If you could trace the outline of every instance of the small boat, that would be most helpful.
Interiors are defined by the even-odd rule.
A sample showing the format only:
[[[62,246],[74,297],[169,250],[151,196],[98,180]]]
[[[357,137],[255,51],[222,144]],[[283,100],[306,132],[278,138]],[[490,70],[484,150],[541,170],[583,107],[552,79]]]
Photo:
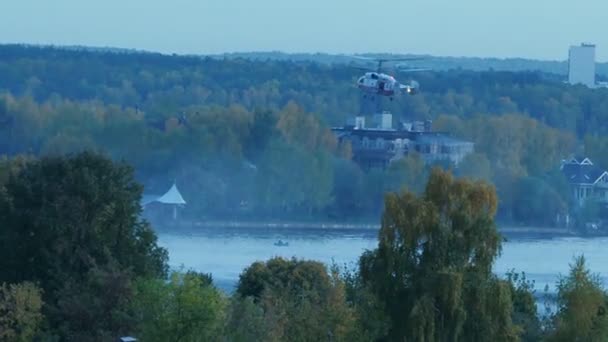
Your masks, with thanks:
[[[288,242],[284,242],[281,240],[280,240],[276,242],[275,241],[274,245],[280,247],[284,247],[289,246],[289,243]]]

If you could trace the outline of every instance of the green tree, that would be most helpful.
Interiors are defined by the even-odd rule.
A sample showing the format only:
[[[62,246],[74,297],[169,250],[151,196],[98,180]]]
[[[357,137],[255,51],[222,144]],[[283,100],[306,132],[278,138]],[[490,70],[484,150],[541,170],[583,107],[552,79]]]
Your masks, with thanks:
[[[349,160],[337,159],[334,160],[333,169],[334,173],[333,177],[334,181],[331,195],[333,200],[330,209],[330,216],[342,219],[360,213],[365,210],[363,200],[366,194],[364,190],[364,174],[356,164]]]
[[[598,275],[592,274],[586,267],[585,258],[581,256],[575,259],[574,263],[570,265],[570,272],[568,276],[561,279],[557,286],[558,293],[557,298],[558,310],[553,319],[553,328],[548,339],[550,341],[608,341],[608,295],[601,285],[601,281]]]
[[[605,136],[591,135],[586,135],[583,140],[584,144],[584,151],[586,156],[590,158],[596,164],[603,168],[608,167],[608,159],[606,156],[606,152],[608,149],[608,140]]]
[[[513,301],[513,308],[512,319],[515,324],[523,328],[523,333],[521,339],[525,342],[532,342],[541,340],[543,336],[543,332],[537,310],[537,304],[535,296],[534,282],[527,279],[525,273],[519,274],[511,271],[507,274],[507,278],[510,283],[511,294]]]
[[[384,309],[383,304],[375,294],[372,288],[362,280],[358,269],[345,266],[342,271],[342,278],[344,279],[347,301],[355,308],[357,319],[357,334],[361,341],[381,341],[387,336],[390,326],[390,319]]]
[[[490,162],[487,157],[483,154],[477,153],[472,153],[465,157],[459,165],[456,171],[459,176],[463,177],[467,177],[476,180],[481,180],[489,182],[493,180],[492,168]]]
[[[392,163],[386,172],[387,180],[389,183],[388,188],[389,186],[390,191],[398,191],[405,188],[415,193],[418,193],[422,191],[428,175],[424,162],[420,156],[414,153]]]
[[[512,322],[512,301],[509,283],[497,279],[491,272],[492,263],[500,251],[501,239],[493,220],[497,204],[495,190],[485,183],[454,179],[449,173],[435,168],[431,174],[424,193],[419,197],[409,192],[387,194],[386,198],[378,249],[363,254],[360,261],[360,273],[364,283],[368,284],[382,303],[391,322],[388,338],[396,340],[443,341],[476,341],[480,340],[509,341],[518,340],[519,330]]]
[[[254,297],[241,297],[235,296],[232,299],[228,308],[228,312],[225,323],[224,332],[223,331],[224,340],[232,342],[267,341],[272,330],[270,322],[266,319],[263,307],[254,301]]]
[[[224,316],[225,300],[221,293],[198,274],[188,273],[183,274],[175,272],[170,276],[169,282],[159,279],[142,279],[137,282],[133,308],[138,324],[136,329],[138,338],[145,341],[181,341],[188,342],[217,340],[220,335]]]
[[[84,341],[115,340],[118,336],[126,335],[131,332],[136,322],[130,309],[130,303],[133,298],[132,272],[120,268],[115,262],[104,266],[95,266],[88,270],[86,274],[78,278],[62,280],[61,289],[54,294],[58,301],[46,311],[46,315],[51,319],[52,327],[51,333],[67,340]]]
[[[11,174],[15,174],[16,173],[27,164],[27,162],[32,160],[34,158],[30,156],[19,155],[11,158],[4,157],[0,157],[0,188],[7,182]]]
[[[41,290],[35,285],[28,282],[17,284],[13,284],[9,285],[4,283],[0,286],[0,341],[14,342],[23,342],[32,341],[34,337],[38,334],[43,318],[41,311],[43,304]]]
[[[277,211],[285,215],[295,215],[300,214],[310,215],[326,207],[331,201],[331,195],[333,184],[333,177],[331,157],[323,151],[311,152],[299,146],[286,144],[278,138],[268,144],[268,148],[263,153],[258,160],[261,164],[255,177],[256,192],[258,198],[257,202],[263,209],[276,215]]]
[[[277,135],[278,131],[276,127],[277,123],[277,115],[275,111],[256,109],[253,114],[253,123],[252,123],[248,142],[246,145],[247,154],[249,158],[254,157],[256,153],[265,149],[269,141]]]
[[[8,180],[0,192],[0,257],[1,281],[16,283],[27,281],[37,282],[44,292],[45,310],[52,327],[67,326],[91,333],[90,338],[94,338],[99,326],[113,326],[89,320],[95,326],[88,326],[80,321],[66,322],[61,314],[61,308],[69,296],[75,295],[75,285],[89,284],[98,290],[83,294],[91,296],[90,300],[117,304],[115,308],[107,308],[107,312],[120,308],[125,299],[113,300],[114,294],[98,288],[106,286],[94,280],[98,273],[92,271],[112,269],[127,273],[123,277],[163,277],[166,271],[167,251],[156,245],[157,237],[148,224],[140,219],[140,202],[142,187],[134,181],[132,169],[123,163],[115,163],[104,156],[89,152],[79,154],[65,157],[48,157],[30,161],[10,174]],[[64,331],[64,337],[79,331]]]
[[[519,180],[515,186],[515,199],[512,205],[513,211],[513,217],[519,222],[524,222],[547,226],[553,225],[557,214],[564,214],[567,208],[566,202],[556,190],[543,179],[534,177],[526,177]]]
[[[273,258],[266,262],[257,262],[248,267],[241,275],[237,289],[237,294],[242,298],[251,297],[261,307],[264,314],[264,319],[270,327],[264,340],[271,341],[320,341],[324,340],[343,341],[356,339],[355,326],[356,319],[354,311],[346,302],[345,284],[335,269],[329,273],[324,265],[318,262],[292,259]]]

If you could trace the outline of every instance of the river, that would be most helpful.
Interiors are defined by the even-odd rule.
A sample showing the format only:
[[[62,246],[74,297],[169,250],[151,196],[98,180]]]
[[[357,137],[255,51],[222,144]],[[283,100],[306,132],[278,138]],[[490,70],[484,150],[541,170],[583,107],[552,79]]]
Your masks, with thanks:
[[[258,229],[254,230],[240,229],[201,229],[194,231],[159,231],[159,244],[168,249],[170,258],[169,264],[173,268],[193,269],[202,272],[211,273],[217,286],[229,292],[233,289],[242,270],[254,261],[265,260],[275,256],[304,258],[321,261],[327,264],[349,265],[353,267],[363,251],[377,247],[377,232],[372,230],[332,230],[310,229],[285,230],[277,229]],[[574,237],[536,238],[509,237],[503,245],[502,254],[495,263],[494,272],[502,277],[510,270],[526,272],[528,279],[535,281],[537,291],[542,293],[547,284],[552,292],[560,275],[566,275],[574,256],[584,254],[591,270],[599,274],[605,284],[608,284],[608,238],[580,238]],[[279,240],[288,241],[289,247],[278,247],[273,244]]]

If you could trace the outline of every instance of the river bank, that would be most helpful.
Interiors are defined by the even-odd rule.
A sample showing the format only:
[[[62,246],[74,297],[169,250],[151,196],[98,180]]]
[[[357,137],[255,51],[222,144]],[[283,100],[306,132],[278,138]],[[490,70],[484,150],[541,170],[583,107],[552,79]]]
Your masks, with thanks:
[[[377,231],[380,229],[380,224],[371,222],[346,222],[300,221],[266,221],[244,220],[218,220],[196,221],[179,220],[181,221],[156,224],[154,225],[158,227],[171,227],[169,229],[203,229],[207,230],[222,229],[279,230],[300,230],[304,229],[317,230],[354,230]],[[504,225],[498,224],[498,229],[503,235],[510,236],[560,237],[571,236],[580,236],[582,235],[570,229],[558,227],[544,227]]]

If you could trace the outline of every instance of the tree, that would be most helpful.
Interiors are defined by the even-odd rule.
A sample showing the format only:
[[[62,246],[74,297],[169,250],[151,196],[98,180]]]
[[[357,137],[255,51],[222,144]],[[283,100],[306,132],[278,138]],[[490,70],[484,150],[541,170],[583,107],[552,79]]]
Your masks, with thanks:
[[[381,302],[391,322],[389,336],[390,340],[465,341],[485,340],[506,341],[518,340],[519,329],[512,323],[512,298],[508,283],[497,279],[491,272],[492,263],[500,251],[501,239],[493,220],[498,202],[494,189],[485,183],[466,180],[456,180],[447,172],[435,168],[431,174],[424,193],[419,197],[410,192],[390,193],[386,197],[378,248],[363,255],[360,261],[360,272],[363,282],[369,286]]]
[[[198,274],[173,272],[168,283],[161,279],[142,279],[137,282],[133,307],[138,324],[136,330],[140,339],[146,341],[185,341],[183,342],[217,340],[220,334],[224,315],[225,300],[219,291]]]
[[[413,153],[397,161],[393,162],[387,170],[387,180],[389,183],[389,187],[390,191],[398,191],[404,188],[416,193],[420,192],[423,190],[426,179],[428,177],[428,173],[425,167],[424,160],[418,155]]]
[[[30,156],[26,156],[21,155],[10,158],[4,157],[0,157],[0,187],[2,187],[8,180],[11,174],[15,174],[29,162],[34,158]]]
[[[608,167],[608,160],[605,153],[608,149],[608,140],[605,136],[589,135],[584,136],[584,145],[585,155],[603,168]]]
[[[305,214],[309,216],[313,213],[327,206],[331,201],[331,194],[333,183],[333,178],[331,158],[328,154],[322,151],[310,152],[299,146],[287,144],[283,141],[276,139],[268,143],[267,149],[262,154],[258,160],[261,164],[255,177],[256,191],[260,207],[276,216],[277,212],[294,215]]]
[[[255,156],[255,154],[265,149],[269,141],[277,135],[277,115],[275,111],[256,109],[253,114],[253,123],[252,123],[248,142],[246,146],[247,157],[251,158]]]
[[[0,341],[13,341],[24,342],[33,340],[39,331],[43,318],[41,311],[43,304],[40,288],[32,283],[25,282],[18,284],[13,284],[9,285],[4,282],[0,287]]]
[[[232,342],[267,341],[272,328],[271,323],[266,319],[263,308],[255,302],[253,297],[243,297],[234,296],[229,306],[223,334],[225,340]]]
[[[527,342],[539,341],[543,337],[543,333],[537,310],[537,306],[534,287],[534,282],[527,280],[525,272],[520,274],[510,271],[507,275],[507,279],[510,284],[511,294],[513,302],[512,322],[523,328],[523,333],[521,337],[522,341]]]
[[[489,182],[493,179],[492,170],[490,162],[487,157],[483,154],[477,153],[473,153],[466,156],[459,165],[457,170],[457,174],[462,177],[468,177],[474,180],[481,180]]]
[[[342,219],[361,212],[365,210],[363,200],[365,196],[364,185],[363,183],[365,175],[356,164],[349,160],[336,159],[333,166],[334,174],[334,179],[332,193],[331,195],[333,199],[330,211],[330,215]]]
[[[60,290],[55,293],[56,302],[45,311],[51,321],[52,327],[52,333],[68,340],[82,341],[113,340],[118,336],[129,334],[133,329],[136,323],[130,308],[134,290],[131,277],[132,273],[128,270],[121,270],[115,262],[104,266],[95,266],[88,270],[86,274],[79,279],[64,279]]]
[[[140,219],[141,186],[134,181],[132,169],[123,163],[115,163],[100,154],[85,152],[80,154],[64,157],[47,157],[30,161],[10,174],[8,180],[0,190],[0,270],[0,281],[15,283],[26,281],[36,282],[42,288],[45,302],[45,311],[53,328],[65,325],[93,333],[101,323],[91,320],[92,327],[75,322],[64,322],[64,317],[57,313],[76,289],[81,290],[80,284],[100,284],[93,279],[98,273],[93,270],[119,270],[121,277],[163,277],[166,271],[167,251],[156,245],[157,237],[148,224]],[[113,300],[115,294],[102,290],[82,294],[91,300],[117,304],[105,311],[119,310],[125,299]],[[64,330],[64,336],[77,332]]]
[[[225,217],[251,214],[272,216],[279,211],[294,216],[319,216],[338,207],[344,196],[332,198],[331,191],[335,172],[330,164],[333,157],[350,159],[353,146],[339,143],[328,127],[340,125],[355,113],[368,115],[375,111],[375,101],[361,101],[360,93],[352,90],[352,70],[333,57],[314,55],[299,56],[249,55],[242,59],[229,58],[221,60],[137,53],[124,54],[0,45],[0,90],[0,154],[20,154],[74,153],[87,148],[105,150],[112,158],[128,160],[137,171],[137,177],[150,190],[175,178],[188,180],[194,198],[184,214]],[[565,85],[555,75],[527,72],[479,71],[502,62],[478,60],[453,60],[451,65],[456,69],[461,66],[478,70],[443,70],[416,75],[425,90],[413,97],[397,97],[386,107],[399,119],[434,120],[433,129],[475,142],[476,153],[459,165],[457,175],[493,181],[500,197],[499,220],[510,220],[515,205],[523,199],[512,192],[523,177],[534,177],[547,180],[547,173],[557,168],[560,160],[580,147],[600,166],[607,167],[608,129],[606,124],[608,101],[605,91]],[[362,179],[370,187],[348,202],[366,203],[357,211],[362,217],[377,216],[382,194],[402,181],[403,172],[396,176],[388,171],[386,182],[378,180],[377,172],[364,173]],[[258,177],[231,171],[249,162],[258,167]],[[544,70],[564,73],[563,67],[541,65]],[[287,195],[274,197],[279,191]],[[424,182],[415,185],[421,190]]]
[[[557,286],[557,301],[558,309],[553,319],[553,328],[549,336],[549,341],[604,341],[608,339],[608,295],[602,287],[599,276],[591,273],[586,267],[585,258],[581,256],[575,259],[574,263],[570,265],[570,272],[568,276],[561,279]]]
[[[287,260],[280,258],[274,258],[266,262],[256,262],[250,266],[241,274],[237,288],[237,293],[240,298],[252,298],[254,302],[261,307],[264,314],[264,320],[269,327],[263,340],[272,341],[315,341],[326,340],[343,341],[355,339],[355,314],[352,308],[346,303],[345,284],[335,269],[329,274],[324,265],[318,262],[293,259]]]
[[[381,341],[387,336],[390,326],[390,319],[384,310],[383,303],[375,294],[368,284],[363,282],[359,270],[345,265],[342,271],[342,278],[344,279],[347,302],[353,306],[356,312],[357,322],[357,334],[362,341]]]
[[[549,226],[555,223],[556,214],[565,214],[567,206],[566,202],[556,190],[543,179],[534,177],[526,177],[519,180],[515,186],[515,200],[512,205],[513,211],[513,217],[519,222],[526,222],[540,225]]]

